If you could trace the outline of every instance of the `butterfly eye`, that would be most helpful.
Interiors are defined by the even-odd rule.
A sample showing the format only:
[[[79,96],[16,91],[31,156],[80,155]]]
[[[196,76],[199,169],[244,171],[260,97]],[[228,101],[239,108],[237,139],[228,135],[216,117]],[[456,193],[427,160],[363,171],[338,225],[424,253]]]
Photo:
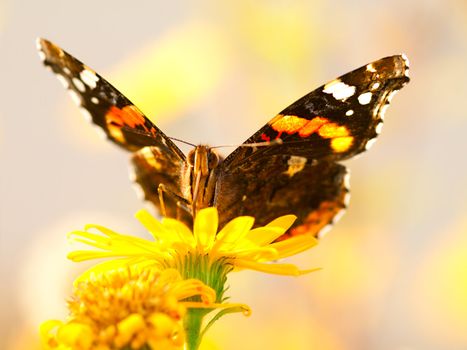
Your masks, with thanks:
[[[219,162],[219,157],[215,152],[211,150],[209,153],[208,164],[208,168],[211,169],[216,168]]]

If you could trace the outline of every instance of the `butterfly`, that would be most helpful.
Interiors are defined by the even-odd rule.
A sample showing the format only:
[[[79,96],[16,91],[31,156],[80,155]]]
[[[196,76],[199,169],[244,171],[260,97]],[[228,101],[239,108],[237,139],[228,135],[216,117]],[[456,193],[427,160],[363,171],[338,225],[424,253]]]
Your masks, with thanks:
[[[54,44],[44,39],[38,39],[38,50],[44,64],[54,72],[86,116],[104,131],[108,139],[132,154],[131,162],[134,168],[134,181],[142,187],[145,199],[153,203],[163,216],[176,218],[191,227],[196,213],[203,208],[214,206],[218,208],[220,228],[236,216],[247,215],[255,217],[255,226],[262,226],[282,215],[293,214],[297,216],[296,222],[279,240],[306,233],[320,238],[328,226],[338,220],[349,203],[349,175],[345,166],[339,163],[369,149],[382,128],[384,114],[394,94],[409,82],[408,59],[403,55],[389,56],[370,63],[329,82],[304,96],[278,114],[224,159],[213,148],[206,145],[195,146],[186,156],[163,132],[120,92],[93,70]]]

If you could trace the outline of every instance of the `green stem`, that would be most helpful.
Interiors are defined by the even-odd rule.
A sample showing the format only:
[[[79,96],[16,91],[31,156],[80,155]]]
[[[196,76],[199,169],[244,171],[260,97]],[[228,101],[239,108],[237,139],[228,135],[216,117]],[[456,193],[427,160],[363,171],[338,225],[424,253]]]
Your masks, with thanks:
[[[201,330],[202,322],[204,317],[209,311],[202,309],[189,309],[185,317],[184,324],[185,329],[187,338],[187,350],[196,350],[199,348],[201,341]]]
[[[208,286],[214,289],[216,293],[216,298],[215,302],[222,303],[224,299],[225,286],[227,279],[226,274],[232,270],[232,266],[227,260],[223,259],[215,261],[211,261],[209,255],[187,254],[179,259],[174,266],[181,274],[184,279],[194,278],[199,280]],[[187,350],[197,350],[200,346],[202,335],[201,329],[203,318],[213,309],[195,308],[188,308],[184,321],[184,326],[187,338]],[[200,296],[197,296],[186,299],[188,301],[201,301]]]

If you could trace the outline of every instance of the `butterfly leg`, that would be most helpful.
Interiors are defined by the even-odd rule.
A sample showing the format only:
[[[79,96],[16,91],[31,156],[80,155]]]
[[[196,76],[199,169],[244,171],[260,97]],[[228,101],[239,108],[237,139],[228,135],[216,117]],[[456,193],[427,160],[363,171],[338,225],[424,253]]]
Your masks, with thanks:
[[[176,202],[177,208],[177,219],[181,218],[181,211],[182,209],[191,215],[191,212],[188,201],[184,198],[171,191],[163,184],[159,184],[158,189],[158,195],[160,204],[160,208],[162,216],[167,216],[167,210],[164,198],[164,194],[165,195],[172,198]]]
[[[192,213],[190,209],[190,206],[185,203],[181,201],[177,201],[177,220],[181,220],[183,216],[183,211],[189,214],[190,215],[192,215]]]

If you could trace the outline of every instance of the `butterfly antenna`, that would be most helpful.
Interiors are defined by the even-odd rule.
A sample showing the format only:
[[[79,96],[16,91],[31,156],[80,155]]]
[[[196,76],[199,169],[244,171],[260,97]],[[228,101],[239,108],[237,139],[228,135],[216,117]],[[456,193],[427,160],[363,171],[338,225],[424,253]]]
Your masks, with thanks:
[[[274,139],[276,140],[268,141],[253,143],[246,143],[238,145],[223,145],[212,147],[210,148],[212,149],[216,148],[231,147],[265,147],[269,146],[278,145],[282,144],[284,142],[280,139]]]
[[[191,146],[196,147],[196,145],[192,143],[186,141],[173,137],[167,137],[170,139],[174,141],[180,142],[184,144],[186,144]]]

